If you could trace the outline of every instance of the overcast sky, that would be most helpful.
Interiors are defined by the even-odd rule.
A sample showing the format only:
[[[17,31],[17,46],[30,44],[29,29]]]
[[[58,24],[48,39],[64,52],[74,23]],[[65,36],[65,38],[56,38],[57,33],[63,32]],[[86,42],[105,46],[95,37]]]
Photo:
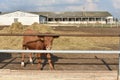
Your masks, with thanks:
[[[113,16],[118,17],[120,18],[120,0],[0,0],[0,11],[3,12],[10,12],[18,10],[27,11],[39,11],[37,12],[44,11],[53,11],[57,12],[66,11],[106,11],[110,12]]]

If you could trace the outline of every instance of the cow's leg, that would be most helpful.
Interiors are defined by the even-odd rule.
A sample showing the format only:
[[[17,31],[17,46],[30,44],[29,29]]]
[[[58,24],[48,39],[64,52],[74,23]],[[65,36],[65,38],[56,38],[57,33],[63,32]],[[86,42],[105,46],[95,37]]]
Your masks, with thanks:
[[[22,54],[21,58],[22,56],[21,65],[23,68],[25,65],[24,61],[25,57],[25,53],[22,53]],[[23,50],[26,50],[26,48],[23,44]]]
[[[25,65],[24,61],[25,55],[26,54],[22,53],[22,57],[21,66],[24,67]]]
[[[38,69],[42,70],[41,69],[41,54],[37,54],[37,58],[38,66],[37,65]]]
[[[30,53],[29,56],[29,60],[31,64],[33,64],[32,53]]]
[[[49,53],[47,53],[47,57],[50,68],[52,71],[54,68],[53,63],[51,59],[51,54]]]

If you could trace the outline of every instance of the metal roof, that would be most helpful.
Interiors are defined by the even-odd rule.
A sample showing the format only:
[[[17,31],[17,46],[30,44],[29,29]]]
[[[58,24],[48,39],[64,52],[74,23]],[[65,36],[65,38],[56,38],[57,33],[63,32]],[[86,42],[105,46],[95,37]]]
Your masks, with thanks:
[[[45,16],[49,18],[65,18],[70,17],[68,18],[81,17],[105,17],[112,16],[109,12],[105,11],[90,11],[92,12],[88,11],[84,12],[86,11],[82,12],[30,12],[32,13],[41,15]]]
[[[49,18],[73,18],[78,17],[76,18],[83,17],[105,17],[112,16],[109,12],[105,11],[82,11],[80,12],[28,12],[26,13],[31,13],[39,15],[45,16]],[[6,13],[1,13],[0,15],[2,15],[10,13],[11,12],[4,12]]]

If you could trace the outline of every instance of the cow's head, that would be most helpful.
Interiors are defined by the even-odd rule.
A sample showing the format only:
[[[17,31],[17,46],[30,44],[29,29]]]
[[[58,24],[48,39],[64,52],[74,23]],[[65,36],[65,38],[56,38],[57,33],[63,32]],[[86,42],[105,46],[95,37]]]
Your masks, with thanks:
[[[44,39],[44,43],[46,50],[51,50],[53,41],[53,37],[49,36],[45,36]]]

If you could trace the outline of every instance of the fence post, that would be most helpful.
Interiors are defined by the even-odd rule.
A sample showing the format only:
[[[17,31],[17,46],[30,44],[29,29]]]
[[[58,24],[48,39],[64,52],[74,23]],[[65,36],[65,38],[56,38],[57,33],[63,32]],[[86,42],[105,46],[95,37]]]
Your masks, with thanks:
[[[118,71],[117,80],[120,80],[120,52],[118,55]],[[119,38],[119,44],[118,42],[119,46],[119,51],[120,49],[120,35]]]
[[[117,80],[120,80],[120,54],[118,54],[118,71]]]

